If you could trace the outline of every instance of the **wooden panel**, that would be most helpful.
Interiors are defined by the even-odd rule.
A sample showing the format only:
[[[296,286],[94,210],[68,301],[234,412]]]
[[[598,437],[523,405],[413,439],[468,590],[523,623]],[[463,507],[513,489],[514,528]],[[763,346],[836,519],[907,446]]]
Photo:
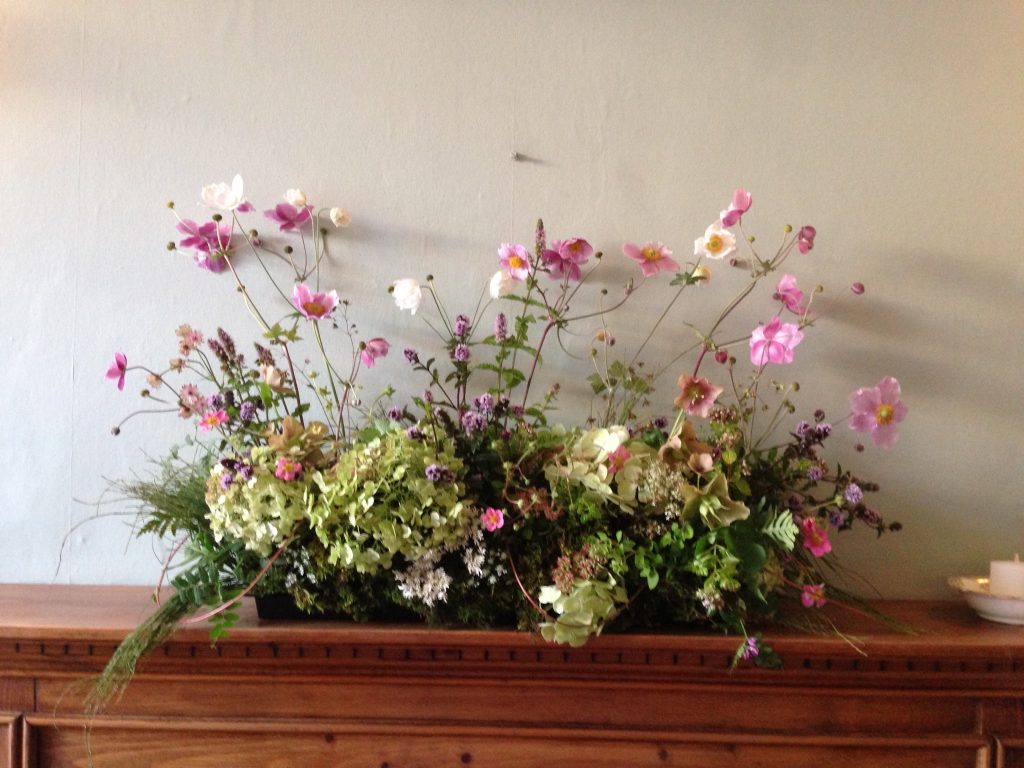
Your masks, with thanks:
[[[392,728],[273,723],[191,723],[178,725],[104,719],[94,721],[90,745],[96,763],[104,768],[210,768],[281,768],[300,765],[304,768],[417,768],[475,765],[491,768],[536,768],[559,765],[599,768],[662,768],[666,766],[714,766],[718,768],[879,768],[988,768],[989,748],[983,738],[880,739],[867,737],[858,739],[770,737],[753,738],[667,733],[609,735],[600,731],[579,729],[555,732],[539,729],[469,728],[440,731],[398,726]],[[88,764],[81,722],[34,720],[30,720],[38,750],[38,765],[48,768],[85,768]]]
[[[8,713],[0,712],[0,768],[20,768],[19,742],[20,736],[19,730],[20,720],[20,715],[16,713]]]
[[[34,682],[31,678],[19,677],[0,677],[0,712],[12,712],[31,711],[34,707]],[[0,668],[0,674],[2,674],[2,668]]]
[[[592,726],[610,728],[657,728],[740,733],[845,734],[972,734],[977,732],[977,702],[972,697],[900,692],[821,691],[790,687],[690,686],[553,680],[517,681],[512,688],[507,681],[414,679],[279,679],[196,680],[135,678],[122,701],[107,712],[158,717],[186,713],[198,718],[313,718],[469,724],[478,723],[482,714],[493,710],[496,702],[508,702],[501,710],[501,721],[508,725]],[[41,680],[38,692],[38,711],[72,715],[82,712],[81,700],[64,680]]]

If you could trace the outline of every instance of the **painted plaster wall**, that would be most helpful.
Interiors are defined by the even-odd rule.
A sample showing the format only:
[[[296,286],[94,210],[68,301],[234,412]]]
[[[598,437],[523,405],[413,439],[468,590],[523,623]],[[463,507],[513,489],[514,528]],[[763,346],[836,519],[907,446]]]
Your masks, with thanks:
[[[164,248],[175,222],[163,203],[174,198],[182,215],[198,215],[199,186],[243,173],[249,198],[266,208],[288,187],[301,186],[316,204],[347,206],[355,223],[333,241],[329,277],[351,300],[365,334],[386,336],[399,344],[367,388],[406,376],[400,345],[427,343],[426,326],[396,311],[382,287],[394,278],[433,273],[452,306],[467,306],[495,267],[495,246],[505,240],[529,241],[538,214],[554,235],[583,235],[615,257],[623,240],[661,239],[683,256],[739,184],[753,191],[755,204],[744,225],[764,243],[776,243],[782,223],[816,225],[819,245],[789,265],[804,285],[825,284],[817,321],[783,378],[800,380],[803,415],[819,406],[838,419],[850,390],[892,374],[901,380],[911,413],[897,449],[854,454],[855,437],[840,429],[832,454],[883,485],[876,504],[906,529],[877,543],[866,532],[841,538],[838,553],[889,597],[946,597],[945,576],[985,571],[989,560],[1024,550],[1022,352],[1024,109],[1024,5],[1017,2],[305,2],[131,2],[3,0],[0,13],[0,325],[6,352],[0,409],[0,582],[151,583],[159,572],[162,544],[133,540],[125,517],[105,517],[68,531],[98,511],[107,478],[128,477],[185,435],[175,417],[131,420],[116,439],[109,428],[137,405],[138,378],[121,394],[102,377],[115,349],[156,366],[174,353],[173,329],[182,322],[254,339],[255,329],[224,276],[209,275]],[[723,266],[678,317],[698,318],[736,291],[743,278]],[[661,309],[644,298],[610,323],[624,350]],[[735,320],[741,333],[770,313],[770,285]],[[653,352],[664,360],[687,337],[679,325]],[[586,388],[554,365],[570,406]],[[606,281],[613,291],[631,270],[620,260]],[[857,279],[868,286],[859,299],[847,289]],[[662,383],[662,403],[673,397],[670,375]]]

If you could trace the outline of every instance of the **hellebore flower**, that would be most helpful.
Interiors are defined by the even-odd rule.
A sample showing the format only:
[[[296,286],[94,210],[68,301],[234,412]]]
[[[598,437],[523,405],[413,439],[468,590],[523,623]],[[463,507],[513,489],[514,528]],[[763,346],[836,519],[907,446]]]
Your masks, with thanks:
[[[722,259],[736,251],[736,241],[734,236],[720,225],[719,222],[714,222],[707,228],[703,237],[697,238],[694,242],[694,256],[703,257],[714,259]]]
[[[329,292],[314,292],[303,283],[299,283],[294,286],[292,301],[294,305],[303,316],[310,320],[318,320],[327,318],[336,308],[338,301],[337,292],[333,290]]]
[[[566,240],[557,240],[552,243],[552,249],[545,250],[543,254],[544,262],[549,268],[551,276],[555,278],[567,277],[569,279],[577,281],[581,279],[581,265],[585,263],[593,253],[593,247],[585,240],[581,238],[573,238]]]
[[[748,519],[749,509],[744,503],[730,499],[727,478],[719,473],[703,490],[684,482],[679,490],[685,501],[682,513],[683,519],[690,519],[699,513],[710,528],[727,527],[733,522]]]
[[[409,309],[414,316],[422,301],[422,291],[418,282],[415,279],[407,278],[395,281],[392,286],[392,294],[395,300],[397,307],[401,310]]]
[[[207,207],[225,211],[232,211],[240,208],[246,204],[243,194],[243,181],[240,175],[236,174],[230,186],[226,183],[215,183],[204,186],[201,191],[201,200]]]
[[[685,409],[688,415],[704,418],[708,417],[716,399],[725,390],[714,385],[708,380],[702,377],[695,377],[688,375],[681,375],[677,381],[681,392],[674,402],[675,407]]]
[[[799,251],[803,254],[808,253],[813,247],[816,234],[816,229],[812,226],[806,225],[801,228],[798,234],[797,242]]]
[[[750,358],[752,365],[762,366],[768,363],[779,364],[788,364],[793,362],[793,350],[802,341],[803,335],[796,324],[783,322],[777,317],[766,325],[760,325],[752,332],[750,340]]]
[[[118,390],[123,391],[125,384],[125,376],[127,368],[126,357],[122,352],[116,352],[113,364],[109,367],[105,375],[107,379],[116,379]]]
[[[386,356],[389,350],[389,343],[384,339],[380,337],[376,337],[367,341],[360,354],[362,362],[368,369],[373,367],[376,359]]]
[[[876,387],[858,389],[850,395],[849,401],[853,412],[850,422],[850,428],[862,432],[870,432],[874,445],[881,447],[890,447],[898,441],[899,434],[895,426],[904,419],[908,411],[906,405],[902,402],[899,382],[894,377],[884,377]]]
[[[679,264],[672,259],[673,252],[662,243],[652,241],[647,243],[642,247],[632,243],[623,244],[623,254],[638,263],[644,276],[649,277],[654,275],[661,271],[679,271]]]
[[[499,248],[500,265],[505,268],[513,280],[524,281],[529,276],[531,264],[525,245],[504,243]]]
[[[310,206],[297,207],[287,202],[278,204],[275,208],[264,211],[266,217],[278,223],[280,232],[290,231],[297,232],[301,228],[309,224],[311,220]]]
[[[781,300],[786,309],[795,314],[802,315],[806,312],[807,308],[804,304],[804,292],[798,288],[796,278],[790,274],[784,274],[777,284],[775,296],[777,299]]]
[[[721,212],[721,223],[722,227],[731,227],[740,222],[743,214],[747,212],[751,206],[752,200],[750,193],[741,188],[737,188],[734,192],[731,204],[728,209]]]

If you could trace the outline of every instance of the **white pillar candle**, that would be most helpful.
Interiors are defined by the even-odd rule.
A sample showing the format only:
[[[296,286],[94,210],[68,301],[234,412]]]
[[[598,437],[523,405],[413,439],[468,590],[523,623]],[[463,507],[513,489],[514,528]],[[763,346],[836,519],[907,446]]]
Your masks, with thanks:
[[[1013,561],[990,561],[990,577],[989,588],[991,594],[1004,597],[1024,598],[1024,562],[1020,562],[1019,555],[1015,555]]]

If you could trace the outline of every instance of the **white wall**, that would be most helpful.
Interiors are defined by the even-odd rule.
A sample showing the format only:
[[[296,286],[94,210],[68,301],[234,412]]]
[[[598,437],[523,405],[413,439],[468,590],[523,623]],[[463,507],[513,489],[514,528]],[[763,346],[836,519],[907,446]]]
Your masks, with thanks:
[[[806,412],[820,405],[836,417],[845,413],[847,392],[891,373],[902,381],[910,415],[898,448],[855,455],[846,429],[834,442],[839,456],[884,486],[877,502],[907,529],[876,543],[868,534],[845,536],[838,553],[889,597],[949,596],[945,576],[985,571],[988,561],[1024,549],[1022,362],[1024,107],[1024,5],[1018,2],[304,2],[126,2],[5,0],[0,14],[0,324],[6,349],[0,457],[0,581],[151,583],[159,570],[158,545],[133,541],[123,517],[92,522],[71,534],[57,572],[62,539],[74,524],[90,516],[108,478],[124,477],[185,434],[176,418],[139,419],[113,439],[108,428],[135,406],[138,379],[121,395],[102,376],[115,349],[156,366],[174,353],[173,329],[183,321],[208,330],[221,324],[250,339],[256,332],[228,283],[163,250],[174,223],[163,203],[173,197],[183,215],[196,214],[199,185],[243,173],[249,197],[264,208],[290,186],[301,186],[317,204],[349,207],[356,222],[335,244],[331,280],[353,300],[366,333],[425,340],[424,327],[394,310],[382,287],[387,280],[433,272],[454,303],[493,270],[498,242],[529,239],[538,214],[556,235],[582,234],[614,255],[623,240],[662,239],[683,254],[741,183],[756,195],[746,229],[773,243],[783,223],[816,225],[819,246],[791,265],[803,283],[828,287],[795,367]],[[722,268],[694,310],[730,295],[742,278]],[[617,325],[623,343],[658,311],[641,301]],[[379,368],[384,378],[406,375],[397,353]],[[769,286],[739,325],[767,314]],[[859,300],[846,287],[856,279],[868,284]],[[514,164],[513,150],[533,160]]]

